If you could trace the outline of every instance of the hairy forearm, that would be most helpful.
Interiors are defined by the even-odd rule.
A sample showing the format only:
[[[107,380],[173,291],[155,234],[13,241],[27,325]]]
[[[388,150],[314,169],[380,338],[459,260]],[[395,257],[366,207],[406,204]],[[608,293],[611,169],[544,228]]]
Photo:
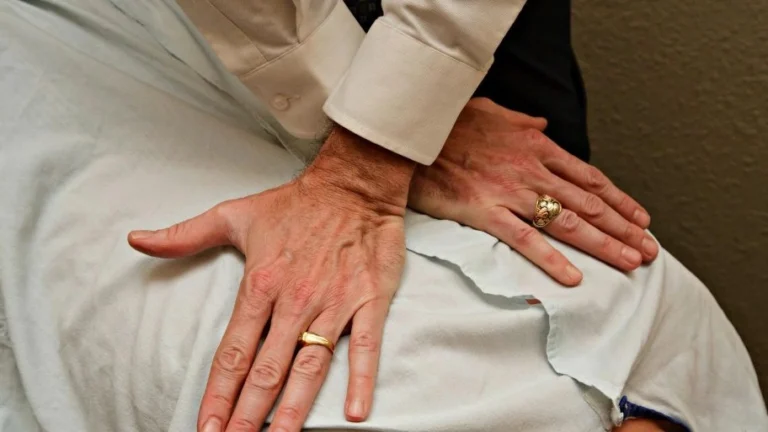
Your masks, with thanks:
[[[321,182],[333,187],[356,193],[368,200],[397,208],[404,209],[407,204],[409,186],[416,166],[415,162],[387,150],[356,135],[340,126],[336,125],[329,136],[312,164],[308,167],[304,177],[310,182],[315,183]]]

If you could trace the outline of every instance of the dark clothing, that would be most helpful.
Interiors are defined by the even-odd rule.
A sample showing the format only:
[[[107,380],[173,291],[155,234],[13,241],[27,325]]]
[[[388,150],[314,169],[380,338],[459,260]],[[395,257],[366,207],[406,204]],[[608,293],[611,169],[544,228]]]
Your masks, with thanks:
[[[571,44],[571,0],[528,0],[521,13],[497,49],[494,63],[474,95],[484,96],[507,108],[530,115],[548,119],[547,136],[570,153],[588,162],[590,152],[586,119],[586,97],[580,72]],[[382,13],[380,0],[344,0],[366,31]]]

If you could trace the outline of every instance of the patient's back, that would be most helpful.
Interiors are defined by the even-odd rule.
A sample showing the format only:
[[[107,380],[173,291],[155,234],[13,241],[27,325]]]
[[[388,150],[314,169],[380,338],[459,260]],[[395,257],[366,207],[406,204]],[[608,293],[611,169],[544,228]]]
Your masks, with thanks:
[[[86,2],[83,20],[71,21],[22,3],[0,4],[0,92],[14,96],[0,100],[0,171],[7,180],[0,187],[0,208],[6,209],[0,233],[0,285],[9,333],[2,354],[17,365],[0,369],[3,382],[21,379],[31,409],[22,414],[1,406],[15,422],[34,421],[47,430],[192,431],[210,362],[230,315],[244,262],[234,250],[216,250],[188,260],[162,261],[142,256],[127,246],[125,233],[138,227],[161,227],[195,214],[223,200],[256,193],[289,180],[302,167],[241,105],[148,37],[106,2]],[[618,401],[622,395],[689,422],[738,422],[752,426],[765,420],[754,374],[741,342],[705,288],[665,251],[654,264],[627,276],[559,243],[561,250],[585,272],[584,284],[570,291],[559,286],[524,259],[484,233],[410,212],[407,218],[408,255],[404,277],[387,321],[375,407],[366,428],[396,430],[533,430],[597,430],[619,417]],[[339,342],[330,373],[306,426],[339,430],[350,427],[342,417],[347,378],[346,340]],[[118,25],[113,32],[82,32],[83,24]],[[528,305],[525,298],[541,299],[542,305]]]

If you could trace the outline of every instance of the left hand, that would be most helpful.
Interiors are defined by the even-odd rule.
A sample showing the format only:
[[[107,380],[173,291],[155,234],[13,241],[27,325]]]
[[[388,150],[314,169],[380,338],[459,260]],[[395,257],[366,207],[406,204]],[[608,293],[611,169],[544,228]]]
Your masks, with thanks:
[[[573,286],[581,282],[582,274],[530,224],[537,196],[545,193],[561,201],[564,210],[543,231],[624,271],[630,271],[655,258],[659,249],[654,239],[643,231],[650,224],[650,216],[638,203],[618,188],[598,169],[574,157],[543,135],[546,121],[504,108],[485,98],[474,98],[468,103],[460,115],[440,155],[431,166],[418,166],[411,184],[409,207],[435,217],[453,220],[489,233],[509,245],[564,285]]]

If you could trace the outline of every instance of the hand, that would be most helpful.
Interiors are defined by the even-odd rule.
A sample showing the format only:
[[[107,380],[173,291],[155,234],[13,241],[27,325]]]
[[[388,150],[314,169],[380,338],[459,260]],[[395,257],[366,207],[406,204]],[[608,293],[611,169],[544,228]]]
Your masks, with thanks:
[[[650,216],[639,204],[615,186],[595,167],[585,163],[561,149],[541,132],[547,121],[505,109],[484,98],[471,99],[462,112],[440,155],[432,166],[418,166],[412,181],[409,202],[412,208],[435,217],[453,220],[489,233],[515,249],[564,285],[572,286],[581,282],[582,274],[529,223],[533,216],[535,201],[540,194],[547,194],[559,200],[565,210],[544,231],[624,271],[634,270],[643,262],[652,260],[658,255],[658,246],[652,237],[643,231],[650,225]]]
[[[293,359],[299,335],[308,330],[336,343],[346,325],[352,320],[349,354],[350,375],[345,407],[348,420],[363,421],[371,409],[384,321],[401,276],[404,262],[404,217],[408,187],[415,164],[339,129],[329,137],[316,160],[299,179],[275,189],[220,204],[199,216],[158,232],[131,232],[128,240],[135,249],[153,256],[173,258],[194,254],[215,246],[234,245],[246,256],[245,271],[231,318],[215,356],[199,414],[198,429],[205,432],[232,431],[260,431],[281,389],[286,386],[269,431],[299,431],[327,374],[332,355],[324,346],[306,346]],[[267,337],[257,355],[257,344],[265,332]]]

